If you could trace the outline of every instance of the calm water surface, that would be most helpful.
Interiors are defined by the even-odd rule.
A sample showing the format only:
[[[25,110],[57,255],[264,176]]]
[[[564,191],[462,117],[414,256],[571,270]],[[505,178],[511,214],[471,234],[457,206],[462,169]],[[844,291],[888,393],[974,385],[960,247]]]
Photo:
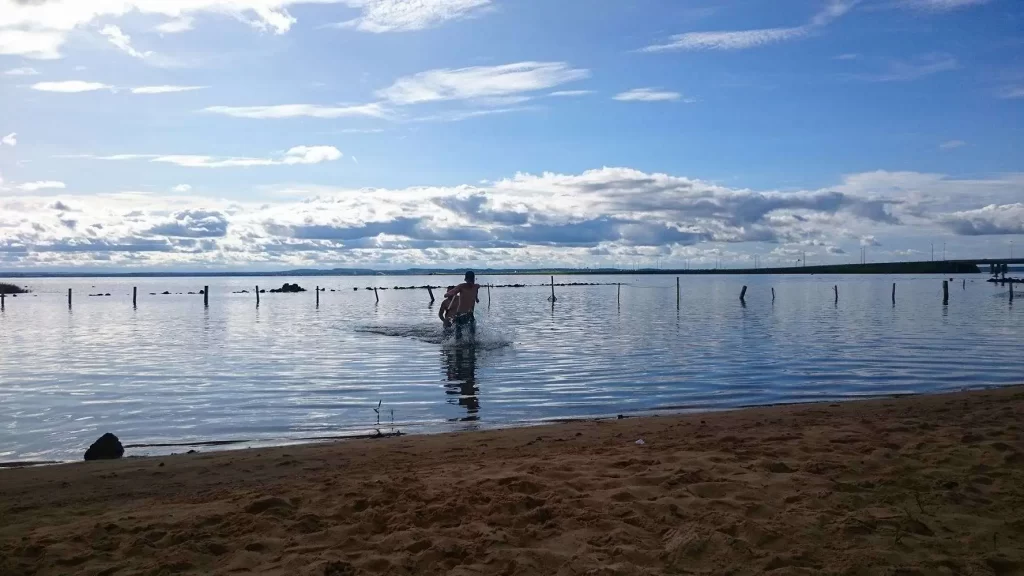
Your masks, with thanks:
[[[552,307],[547,287],[482,291],[478,314],[481,342],[471,349],[440,344],[440,326],[425,290],[381,291],[379,305],[365,288],[455,283],[456,277],[393,277],[100,279],[45,279],[18,281],[34,294],[8,299],[0,318],[0,460],[79,459],[85,448],[103,432],[116,432],[125,444],[189,443],[222,440],[280,443],[303,439],[369,433],[378,428],[375,409],[380,401],[382,431],[424,432],[514,425],[551,419],[675,410],[694,410],[948,390],[1024,382],[1024,301],[1008,303],[1008,288],[986,284],[982,275],[954,279],[949,306],[942,306],[940,277],[820,276],[684,276],[678,311],[674,277],[640,276],[564,277],[561,282],[623,282],[619,306],[615,286],[563,287]],[[264,294],[257,310],[252,285],[278,286],[285,281],[329,288],[316,309],[314,294]],[[539,284],[547,277],[493,277],[479,282]],[[130,448],[129,454],[153,454],[187,450],[181,447]],[[202,296],[183,294],[211,287],[211,307],[204,309]],[[131,308],[131,286],[139,286],[139,308]],[[749,285],[745,308],[738,299],[742,285]],[[74,308],[66,306],[67,288],[74,288]],[[890,301],[892,281],[898,284],[896,307]],[[834,304],[832,285],[839,284],[840,303]]]

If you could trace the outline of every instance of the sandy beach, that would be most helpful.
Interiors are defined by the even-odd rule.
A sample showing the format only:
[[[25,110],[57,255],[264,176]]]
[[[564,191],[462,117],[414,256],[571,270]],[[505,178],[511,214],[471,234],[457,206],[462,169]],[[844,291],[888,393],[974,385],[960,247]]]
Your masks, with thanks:
[[[278,574],[282,575],[433,574],[611,575],[628,574],[1024,574],[1024,386],[985,391],[844,403],[760,408],[721,413],[578,422],[531,428],[119,460],[0,471],[0,574]]]

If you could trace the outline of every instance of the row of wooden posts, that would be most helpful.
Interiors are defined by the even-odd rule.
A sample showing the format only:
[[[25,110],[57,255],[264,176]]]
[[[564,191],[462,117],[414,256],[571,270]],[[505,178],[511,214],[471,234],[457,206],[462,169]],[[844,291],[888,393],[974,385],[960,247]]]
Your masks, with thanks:
[[[949,304],[949,280],[943,280],[942,286],[943,294],[942,301],[944,306]],[[676,277],[676,296],[677,310],[681,305],[681,292],[680,279]],[[551,295],[548,299],[552,304],[556,301],[554,277],[551,275]],[[204,297],[204,307],[209,307],[209,286],[204,286],[202,293]],[[133,287],[132,299],[133,307],[137,307],[138,287]],[[740,294],[740,300],[744,305],[748,286],[743,285]],[[73,292],[69,287],[67,295],[68,307],[72,308]],[[892,283],[892,305],[896,305],[896,283]],[[837,304],[839,300],[838,285],[833,285],[834,300]],[[621,283],[617,283],[617,303],[621,305]],[[427,290],[430,297],[430,304],[434,303],[435,299],[432,287],[428,286]],[[318,285],[315,289],[316,297],[316,306],[319,307],[320,299],[320,288]],[[260,290],[257,284],[255,291],[257,308],[260,304]],[[6,294],[0,293],[0,310],[4,307]],[[380,299],[377,287],[373,288],[376,302],[379,303]],[[1012,283],[1009,293],[1010,303],[1015,297]],[[772,303],[774,303],[776,296],[774,287],[771,288]],[[487,285],[488,307],[490,304],[490,285]],[[966,290],[966,282],[964,278],[962,286]]]

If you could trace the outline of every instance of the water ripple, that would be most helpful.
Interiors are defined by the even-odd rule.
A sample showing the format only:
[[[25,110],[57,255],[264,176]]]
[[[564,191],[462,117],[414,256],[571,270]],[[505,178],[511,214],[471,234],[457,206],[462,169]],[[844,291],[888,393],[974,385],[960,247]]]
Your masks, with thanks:
[[[445,342],[425,290],[381,291],[379,305],[370,292],[352,287],[439,284],[440,278],[282,278],[275,281],[327,286],[317,310],[314,294],[265,294],[258,310],[253,295],[232,293],[249,287],[250,279],[29,280],[35,295],[9,299],[0,321],[0,453],[3,459],[76,459],[102,432],[113,431],[131,444],[176,444],[228,440],[277,443],[304,438],[365,434],[376,430],[441,431],[633,412],[710,409],[946,390],[1020,382],[1024,363],[1021,307],[1008,304],[1005,291],[969,277],[967,290],[953,291],[949,307],[940,305],[941,277],[684,277],[677,310],[674,277],[622,277],[622,301],[616,304],[616,286],[558,287],[558,303],[550,305],[547,288],[493,289],[477,309],[481,344],[471,348]],[[150,292],[196,292],[208,283],[211,288],[211,307],[204,310],[201,295],[149,296]],[[79,297],[70,311],[65,300],[68,286],[78,294],[111,292],[110,298]],[[494,282],[536,284],[536,278],[499,278]],[[132,452],[163,453],[174,447],[149,446]],[[139,286],[139,309],[131,308],[131,286]],[[890,305],[891,282],[899,283],[897,306]],[[742,285],[749,286],[745,308],[737,299]],[[840,303],[833,303],[832,284],[840,285]],[[573,278],[581,282],[608,282],[607,278]],[[373,409],[381,402],[380,424]]]

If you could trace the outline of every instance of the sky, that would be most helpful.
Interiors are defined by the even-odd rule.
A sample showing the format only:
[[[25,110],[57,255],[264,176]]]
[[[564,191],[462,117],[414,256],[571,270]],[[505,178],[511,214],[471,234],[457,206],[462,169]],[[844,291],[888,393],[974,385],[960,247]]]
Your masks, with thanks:
[[[735,267],[992,257],[1024,256],[1024,3],[1014,0],[129,0],[0,0],[0,271],[224,271],[305,268],[511,267]]]

